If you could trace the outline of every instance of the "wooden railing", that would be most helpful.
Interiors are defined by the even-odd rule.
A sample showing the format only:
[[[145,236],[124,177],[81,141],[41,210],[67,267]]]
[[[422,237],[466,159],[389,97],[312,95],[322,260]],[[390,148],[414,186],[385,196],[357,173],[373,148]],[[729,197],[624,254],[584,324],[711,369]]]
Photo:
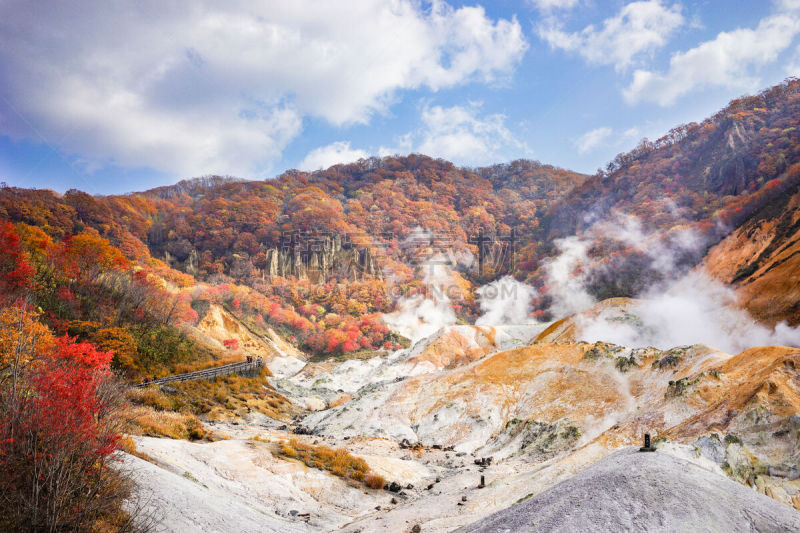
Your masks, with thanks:
[[[174,382],[181,382],[195,380],[209,380],[214,379],[220,376],[232,374],[255,374],[263,364],[262,360],[259,358],[250,362],[245,361],[221,366],[198,371],[173,375],[133,384],[136,387],[143,387],[155,384],[159,385]]]

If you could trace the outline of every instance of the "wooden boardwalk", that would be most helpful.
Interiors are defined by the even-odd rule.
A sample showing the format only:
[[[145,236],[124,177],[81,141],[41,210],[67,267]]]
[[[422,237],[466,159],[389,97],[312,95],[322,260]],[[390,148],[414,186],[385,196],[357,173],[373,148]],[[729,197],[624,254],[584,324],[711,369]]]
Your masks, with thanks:
[[[210,380],[222,376],[232,374],[255,374],[264,365],[260,357],[250,362],[244,361],[207,369],[198,371],[178,374],[155,379],[145,383],[141,382],[132,385],[136,387],[144,387],[155,384],[159,385],[174,382],[181,382],[195,380]]]

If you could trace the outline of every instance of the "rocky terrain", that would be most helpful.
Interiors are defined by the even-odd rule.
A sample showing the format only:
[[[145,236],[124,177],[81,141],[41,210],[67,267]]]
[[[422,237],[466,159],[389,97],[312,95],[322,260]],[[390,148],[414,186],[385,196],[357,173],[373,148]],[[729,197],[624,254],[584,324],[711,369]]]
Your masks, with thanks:
[[[704,263],[705,269],[723,282],[733,284],[745,306],[752,315],[771,325],[783,320],[794,326],[800,324],[800,224],[800,190],[796,187],[762,209],[709,251]]]
[[[20,91],[18,106],[0,102],[0,130],[6,132],[0,185],[0,531],[118,531],[148,515],[165,531],[405,533],[547,530],[800,530],[800,78],[790,77],[753,95],[741,95],[705,119],[695,115],[710,102],[781,71],[778,61],[797,71],[800,0],[762,2],[763,21],[683,49],[701,31],[700,10],[661,0],[624,2],[618,15],[567,34],[568,19],[592,2],[523,1],[534,24],[511,17],[507,2],[454,7],[439,1],[372,2],[352,17],[363,31],[376,13],[382,22],[344,47],[336,43],[354,29],[325,15],[322,26],[309,18],[315,9],[271,8],[255,17],[170,9],[191,31],[153,31],[151,13],[141,13],[143,35],[166,36],[168,53],[119,54],[118,24],[89,24],[100,47],[79,46],[89,68],[63,59],[62,36],[85,36],[62,25],[95,20],[81,10],[57,11],[55,32],[22,7],[0,60],[36,76],[6,76],[16,82],[57,80],[54,91]],[[626,113],[578,113],[525,95],[588,96],[591,86],[525,75],[522,90],[512,90],[518,64],[543,51],[524,37],[528,28],[559,55],[557,72],[581,58],[632,79],[621,85]],[[227,27],[242,48],[235,56],[262,73],[236,88],[228,82],[245,72],[218,52]],[[363,50],[396,17],[410,33],[398,49]],[[208,175],[134,193],[171,176],[236,171],[241,178]],[[729,53],[738,58],[696,77],[694,63]],[[525,158],[533,152],[581,166],[581,173]],[[289,62],[280,51],[302,49],[301,42],[323,55]],[[570,147],[537,142],[552,122]],[[503,91],[494,104],[470,97],[471,86]],[[29,60],[37,38],[47,44],[40,74]],[[648,140],[671,116],[697,119]],[[589,175],[600,154],[627,149]],[[113,18],[137,26],[133,13],[113,10]],[[362,69],[364,82],[344,91],[335,80],[352,82]],[[516,98],[529,116],[504,110]],[[634,452],[650,436],[656,453]],[[414,116],[395,121],[392,107]],[[373,118],[382,136],[366,134]]]
[[[524,502],[458,530],[459,533],[479,532],[492,533],[526,531],[717,531],[743,532],[756,531],[788,531],[800,528],[800,515],[769,499],[689,461],[665,453],[644,454],[632,447],[617,452],[593,465],[571,478]]]
[[[254,332],[224,308],[218,305],[210,305],[207,313],[199,323],[192,328],[193,338],[200,343],[219,349],[223,347],[223,341],[234,338],[238,343],[241,352],[237,357],[247,356],[262,357],[266,362],[272,373],[278,376],[293,375],[306,365],[306,356],[292,345],[288,343],[273,330],[269,328],[266,335],[260,335]]]
[[[163,525],[174,532],[192,526],[208,531],[407,531],[419,524],[423,531],[504,531],[535,523],[543,530],[556,530],[552,510],[575,504],[567,529],[598,520],[610,529],[654,529],[746,530],[770,522],[789,528],[800,516],[800,456],[797,436],[800,431],[800,350],[787,347],[757,347],[734,355],[700,344],[667,348],[631,347],[582,340],[587,317],[604,314],[638,327],[636,300],[614,299],[556,323],[509,326],[448,326],[402,350],[341,361],[307,362],[279,351],[266,362],[274,375],[269,383],[302,410],[300,415],[283,423],[255,413],[236,421],[206,423],[221,440],[207,444],[136,436],[137,451],[151,462],[128,456],[126,464],[140,474],[141,492],[156,512],[164,512]],[[289,441],[347,449],[398,490],[371,490],[281,455],[278,449]],[[620,450],[639,444],[647,431],[659,447],[658,453],[636,455]],[[201,322],[202,330],[212,334],[216,311]],[[621,502],[615,512],[602,511],[612,499]],[[586,493],[570,488],[580,482],[586,477]],[[655,496],[668,504],[644,505]]]

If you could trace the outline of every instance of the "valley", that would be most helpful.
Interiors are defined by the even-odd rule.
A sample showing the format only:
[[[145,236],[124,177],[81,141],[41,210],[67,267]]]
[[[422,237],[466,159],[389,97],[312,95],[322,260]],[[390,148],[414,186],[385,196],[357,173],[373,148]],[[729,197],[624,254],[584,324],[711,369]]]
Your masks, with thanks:
[[[448,326],[404,349],[365,359],[353,359],[337,364],[310,362],[288,373],[278,357],[269,384],[303,410],[281,424],[256,413],[208,424],[218,441],[204,444],[142,437],[135,438],[137,452],[146,454],[159,471],[131,457],[126,464],[148,475],[141,482],[143,491],[152,490],[169,528],[179,529],[200,523],[208,529],[297,531],[408,531],[419,523],[425,531],[453,531],[546,491],[619,450],[635,450],[645,433],[650,433],[660,453],[692,465],[707,476],[733,480],[788,507],[800,508],[800,473],[797,469],[800,389],[798,348],[763,347],[732,355],[703,345],[681,346],[665,350],[582,342],[578,316],[553,324],[490,326]],[[280,446],[291,441],[343,449],[366,461],[371,471],[398,485],[398,491],[372,490],[280,455]],[[622,299],[601,303],[591,314],[611,309],[635,320],[629,313],[633,302]],[[166,493],[156,488],[178,478],[192,489]],[[246,510],[231,523],[228,505],[244,506]],[[755,499],[754,505],[770,508],[769,502]],[[800,523],[794,515],[786,514],[790,524]],[[714,511],[727,517],[722,506]]]
[[[740,97],[705,121],[678,126],[657,141],[644,141],[591,176],[528,160],[473,168],[418,154],[366,158],[311,172],[292,170],[262,181],[210,176],[130,194],[107,195],[0,187],[0,400],[10,414],[0,444],[12,451],[6,457],[61,458],[48,467],[75,464],[86,486],[103,488],[93,501],[112,503],[74,521],[100,531],[133,530],[256,532],[408,532],[576,530],[595,523],[600,530],[685,529],[739,531],[800,529],[800,233],[800,129],[800,81],[792,78],[752,96]],[[159,382],[159,378],[214,369],[245,361],[248,368],[207,379]],[[55,432],[43,442],[18,429],[23,422]],[[37,487],[41,480],[23,468],[17,474]],[[638,453],[647,433],[657,452]],[[0,489],[25,500],[10,482]]]

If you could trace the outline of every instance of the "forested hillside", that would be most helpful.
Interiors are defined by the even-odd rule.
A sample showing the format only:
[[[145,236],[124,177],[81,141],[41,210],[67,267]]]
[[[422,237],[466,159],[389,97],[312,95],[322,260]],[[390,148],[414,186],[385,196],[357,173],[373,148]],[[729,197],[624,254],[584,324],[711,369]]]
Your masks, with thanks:
[[[311,173],[290,171],[267,181],[247,181],[211,176],[129,195],[95,197],[73,189],[62,195],[48,190],[0,189],[0,212],[5,240],[20,244],[3,246],[5,275],[23,276],[10,254],[29,265],[34,302],[51,327],[116,350],[115,364],[132,372],[187,360],[190,341],[180,334],[181,323],[196,323],[210,302],[222,304],[253,327],[274,327],[308,352],[332,354],[394,345],[396,341],[381,322],[380,313],[392,311],[397,295],[420,287],[424,273],[415,267],[423,259],[449,249],[477,257],[479,235],[506,238],[514,229],[516,251],[513,274],[534,283],[544,297],[537,304],[547,306],[543,275],[544,260],[556,253],[555,239],[575,234],[590,235],[594,242],[590,252],[605,267],[590,280],[596,296],[632,296],[662,273],[652,272],[641,251],[601,233],[599,224],[621,214],[636,216],[644,231],[662,236],[667,245],[677,232],[691,231],[698,245],[677,251],[676,269],[696,265],[710,248],[765,206],[796,188],[800,175],[800,82],[792,79],[757,95],[740,98],[704,122],[678,126],[655,142],[645,141],[590,177],[529,160],[470,170],[420,155],[368,159]],[[474,260],[456,265],[460,294],[451,299],[459,318],[469,321],[477,314],[472,287],[511,269],[509,262],[479,271]],[[388,289],[400,288],[393,298]]]
[[[93,340],[109,337],[108,327],[123,328],[131,345],[118,351],[117,362],[124,367],[127,353],[145,368],[181,361],[186,340],[170,333],[175,325],[195,323],[211,301],[223,304],[255,328],[273,326],[308,352],[332,354],[397,345],[377,315],[392,310],[394,303],[388,292],[390,282],[404,294],[418,289],[422,273],[414,269],[414,262],[439,250],[476,251],[469,238],[481,234],[505,236],[515,227],[524,240],[535,234],[539,213],[586,177],[579,174],[525,160],[472,171],[423,156],[413,155],[401,158],[370,159],[309,174],[292,171],[266,182],[247,182],[217,177],[203,178],[126,196],[94,197],[73,189],[62,196],[49,190],[0,189],[0,217],[14,223],[5,229],[20,237],[24,252],[41,282],[36,299],[52,326]],[[454,303],[465,320],[475,316],[476,309],[468,281],[462,283],[466,290]],[[167,355],[151,353],[147,340],[158,333]],[[474,267],[464,266],[463,276],[481,278]],[[82,264],[65,264],[63,257],[73,257]],[[313,269],[325,271],[323,276],[308,275]],[[151,328],[139,328],[142,320],[152,324]],[[156,305],[141,305],[150,297]]]
[[[634,151],[618,155],[606,168],[577,186],[552,206],[542,218],[537,246],[521,251],[521,257],[540,259],[553,255],[555,239],[577,234],[590,234],[595,244],[590,252],[604,268],[598,268],[591,290],[600,297],[635,295],[664,273],[654,272],[643,250],[637,250],[610,232],[604,232],[603,224],[621,217],[633,216],[641,224],[643,233],[658,236],[675,259],[675,267],[681,270],[695,266],[710,248],[766,206],[792,194],[800,180],[800,80],[790,79],[756,95],[739,98],[711,117],[701,122],[677,126],[656,141],[642,141]],[[691,246],[675,247],[672,243],[689,235],[693,241]],[[542,279],[538,263],[529,266],[530,278]]]

